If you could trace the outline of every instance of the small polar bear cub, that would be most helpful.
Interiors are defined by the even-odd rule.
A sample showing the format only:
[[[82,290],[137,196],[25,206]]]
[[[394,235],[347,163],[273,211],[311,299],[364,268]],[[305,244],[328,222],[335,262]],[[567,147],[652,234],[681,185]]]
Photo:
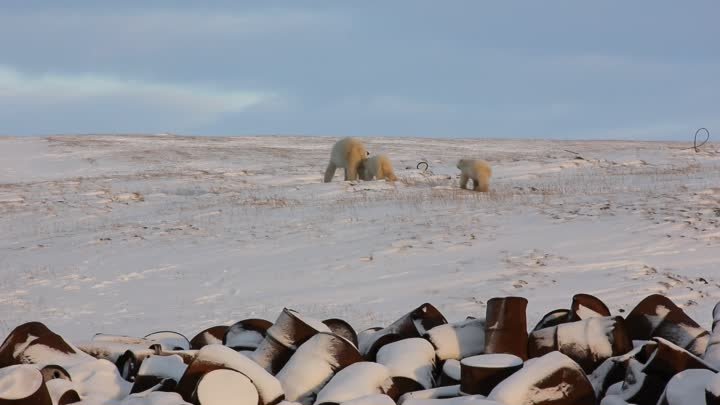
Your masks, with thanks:
[[[344,181],[357,180],[359,174],[358,171],[363,161],[369,154],[363,144],[357,139],[348,137],[340,140],[335,143],[332,149],[329,163],[325,172],[324,179],[325,183],[330,182],[334,176],[337,168],[343,168],[345,173]]]
[[[461,171],[460,187],[466,190],[468,181],[472,178],[473,184],[473,191],[487,192],[489,188],[489,184],[492,171],[488,162],[482,160],[468,159],[460,159],[457,164],[457,168]]]
[[[364,160],[361,165],[360,172],[360,177],[362,180],[369,181],[375,178],[379,180],[384,179],[388,181],[396,181],[397,177],[395,176],[393,168],[389,158],[385,155],[376,155]]]

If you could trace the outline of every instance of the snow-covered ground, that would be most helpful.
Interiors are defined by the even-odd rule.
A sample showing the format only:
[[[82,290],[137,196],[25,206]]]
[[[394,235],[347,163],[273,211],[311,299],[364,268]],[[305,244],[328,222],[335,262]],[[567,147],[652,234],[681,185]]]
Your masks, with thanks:
[[[321,183],[333,138],[279,137],[68,136],[47,138],[0,138],[0,340],[22,321],[38,320],[69,340],[87,340],[96,332],[142,336],[155,330],[176,330],[190,336],[206,327],[258,316],[273,321],[285,306],[315,318],[341,317],[359,329],[384,325],[426,301],[435,305],[452,321],[485,314],[485,301],[495,296],[518,295],[527,297],[530,328],[548,310],[568,307],[573,293],[588,292],[604,300],[616,315],[630,310],[644,295],[665,293],[707,329],[720,289],[720,154],[712,144],[698,154],[679,143],[602,141],[452,140],[365,138],[369,151],[390,155],[400,182],[342,182],[340,170],[332,184]],[[493,164],[492,192],[484,194],[459,189],[455,161],[462,156],[484,158]],[[414,169],[421,159],[428,159],[431,174]]]

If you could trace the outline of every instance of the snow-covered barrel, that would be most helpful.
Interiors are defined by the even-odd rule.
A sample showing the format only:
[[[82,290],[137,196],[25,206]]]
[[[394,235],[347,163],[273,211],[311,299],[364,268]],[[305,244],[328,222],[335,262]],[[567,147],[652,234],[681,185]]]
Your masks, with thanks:
[[[428,331],[425,336],[435,347],[438,360],[456,359],[457,360],[483,353],[485,345],[485,319],[468,319],[461,322],[440,325],[433,328]]]
[[[460,385],[459,385],[440,387],[424,390],[409,392],[401,396],[397,401],[397,405],[403,405],[407,402],[412,403],[417,403],[435,399],[443,399],[461,397],[460,389]]]
[[[42,375],[38,369],[30,365],[12,365],[0,369],[0,405],[53,405],[51,398]]]
[[[376,361],[377,353],[381,348],[388,344],[399,341],[404,339],[400,334],[396,333],[388,333],[376,338],[375,337],[371,338],[373,342],[366,353],[363,355],[365,360],[370,361]],[[360,346],[366,340],[362,339],[359,339]]]
[[[246,356],[228,347],[218,344],[206,345],[200,350],[195,358],[188,366],[178,384],[177,391],[186,401],[190,401],[200,379],[205,374],[216,369],[229,369],[237,371],[248,377],[256,387],[260,398],[259,405],[275,405],[284,398],[284,393],[280,382],[265,369]]]
[[[541,319],[537,324],[533,330],[534,331],[558,325],[563,323],[567,323],[570,316],[570,310],[566,309],[556,309],[544,315]]]
[[[164,356],[153,355],[145,359],[140,366],[131,389],[131,393],[137,393],[145,391],[159,384],[166,388],[177,385],[185,371],[187,366],[181,357],[176,355]]]
[[[556,326],[534,331],[530,334],[528,342],[528,354],[530,358],[538,357],[557,350],[568,356],[581,365],[586,373],[590,373],[599,365],[608,358],[629,352],[633,347],[626,330],[623,318],[619,317],[612,318],[608,317],[590,317],[584,320],[561,324]]]
[[[601,400],[600,405],[631,405],[621,397],[616,395],[610,395],[605,397]]]
[[[503,353],[513,354],[523,359],[527,359],[527,353],[528,337],[526,315],[527,299],[520,297],[497,297],[491,299],[487,302],[485,326],[485,344],[484,353],[490,354]]]
[[[646,341],[648,342],[638,343],[637,346],[627,353],[607,359],[598,366],[589,377],[594,388],[598,398],[602,398],[610,386],[624,380],[626,376],[628,364],[631,359],[637,360],[641,363],[646,362],[653,350],[657,347],[657,343],[653,341]]]
[[[710,337],[709,342],[703,357],[705,361],[719,369],[720,367],[720,301],[714,308],[712,313],[713,317],[712,329],[712,333]]]
[[[335,405],[363,397],[376,394],[385,394],[389,392],[393,389],[393,385],[388,368],[381,364],[370,362],[361,361],[350,365],[336,373],[332,378],[319,392],[314,405]]]
[[[62,379],[70,381],[72,380],[70,375],[68,371],[64,368],[58,365],[47,365],[41,368],[40,370],[44,380],[47,382],[53,379]]]
[[[123,379],[130,382],[133,382],[142,363],[145,359],[152,355],[157,355],[161,352],[159,346],[157,346],[152,349],[132,350],[128,350],[119,357],[115,363]]]
[[[504,405],[497,401],[488,399],[481,395],[467,395],[469,396],[464,396],[449,398],[427,399],[410,399],[404,402],[404,405]]]
[[[447,321],[440,311],[429,303],[425,303],[417,308],[401,317],[390,325],[382,329],[358,337],[360,353],[368,360],[373,361],[377,352],[382,345],[402,339],[420,337],[433,328],[447,323]],[[396,336],[391,339],[381,339],[387,335]]]
[[[119,335],[106,334],[102,333],[97,333],[92,337],[91,341],[79,344],[79,349],[97,359],[104,359],[116,364],[119,358],[129,350],[148,350],[156,342],[142,338]]]
[[[200,405],[223,405],[231,403],[234,405],[257,405],[259,402],[259,395],[257,389],[250,379],[241,373],[234,370],[224,369],[218,369],[209,372],[203,375],[198,382],[193,397],[193,403]]]
[[[433,388],[435,361],[436,360],[434,347],[426,340],[421,338],[409,338],[388,344],[382,347],[377,354],[377,362],[386,366],[389,370],[395,386],[399,395],[412,391]]]
[[[354,363],[362,361],[362,357],[355,346],[343,337],[327,332],[319,332],[312,336],[297,349],[290,359],[276,375],[284,390],[286,400],[304,403],[312,403],[318,393],[336,372]]]
[[[347,322],[341,319],[335,318],[331,318],[322,321],[333,333],[346,339],[358,348],[358,338],[357,334],[351,325]]]
[[[267,331],[273,324],[265,319],[245,319],[234,324],[227,330],[223,338],[223,344],[237,351],[254,351],[265,338]]]
[[[645,364],[642,371],[647,374],[657,375],[663,378],[667,381],[676,374],[689,369],[706,369],[715,372],[719,372],[713,366],[681,347],[663,338],[657,337],[652,340],[657,341],[657,347]]]
[[[451,386],[460,384],[461,378],[461,366],[460,361],[453,359],[448,359],[443,362],[442,367],[440,373],[438,385],[441,386]]]
[[[322,332],[330,332],[329,328],[321,322],[312,318],[304,317],[295,311],[285,308],[281,313],[274,324],[267,330],[265,338],[259,345],[252,355],[254,361],[273,374],[276,374],[287,362],[293,354],[296,349],[317,333]]]
[[[644,365],[635,359],[629,359],[626,370],[626,375],[623,381],[608,388],[607,392],[608,396],[617,396],[628,403],[635,404],[656,404],[664,391],[667,380],[662,377],[657,375],[647,374],[642,371]]]
[[[143,339],[149,340],[157,344],[161,344],[162,350],[186,350],[190,349],[190,341],[183,335],[174,331],[159,331],[148,334]]]
[[[708,384],[717,373],[703,369],[688,369],[677,374],[670,379],[660,399],[657,403],[659,405],[687,405],[691,404],[708,405],[706,401],[706,388]]]
[[[705,389],[705,393],[706,405],[720,405],[720,374],[716,374],[707,382]]]
[[[571,309],[569,315],[568,321],[572,322],[575,321],[582,320],[594,317],[607,317],[611,316],[610,310],[608,308],[605,303],[595,296],[588,294],[575,294],[572,299]]]
[[[57,405],[66,405],[80,402],[80,397],[73,384],[71,381],[63,379],[53,379],[45,383],[50,396],[52,404]]]
[[[709,332],[701,327],[667,297],[657,294],[653,294],[642,300],[630,313],[626,318],[628,332],[632,340],[649,340],[654,337],[660,337],[666,339],[698,356],[702,356],[705,352],[709,341]]]
[[[65,365],[78,363],[84,361],[92,360],[92,357],[83,352],[47,328],[44,324],[37,322],[29,322],[16,327],[6,338],[0,348],[0,368],[11,365],[24,364],[38,364],[45,365],[50,364]]]
[[[523,360],[517,356],[510,354],[486,354],[465,358],[460,361],[461,369],[461,392],[466,395],[482,395],[486,396],[501,382],[512,375],[523,367]]]
[[[567,356],[559,352],[555,351],[538,358],[528,360],[523,368],[504,380],[491,391],[487,398],[507,405],[596,405],[596,400],[594,390],[582,369],[577,363]]]
[[[200,332],[190,340],[190,348],[194,350],[198,350],[207,345],[214,344],[222,344],[224,337],[226,333],[230,327],[226,325],[218,325],[206,329]]]
[[[190,350],[186,350],[164,351],[166,350],[161,351],[156,355],[161,356],[179,356],[186,365],[190,363],[195,357],[200,350]]]

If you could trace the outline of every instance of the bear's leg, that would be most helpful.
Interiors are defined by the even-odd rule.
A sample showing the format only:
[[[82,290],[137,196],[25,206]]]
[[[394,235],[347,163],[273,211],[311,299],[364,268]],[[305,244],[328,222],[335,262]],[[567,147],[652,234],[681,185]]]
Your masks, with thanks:
[[[462,189],[466,189],[467,188],[467,184],[469,179],[468,176],[463,173],[462,175],[461,173],[460,186]]]
[[[358,175],[357,170],[357,163],[353,162],[348,162],[348,166],[345,170],[345,181],[352,180],[357,180]]]
[[[488,184],[487,180],[483,178],[478,178],[480,179],[473,179],[474,185],[474,190],[476,191],[483,192],[487,192],[488,190]]]
[[[326,183],[331,182],[331,181],[334,176],[335,172],[337,168],[335,164],[331,162],[327,166],[324,177],[324,182]]]

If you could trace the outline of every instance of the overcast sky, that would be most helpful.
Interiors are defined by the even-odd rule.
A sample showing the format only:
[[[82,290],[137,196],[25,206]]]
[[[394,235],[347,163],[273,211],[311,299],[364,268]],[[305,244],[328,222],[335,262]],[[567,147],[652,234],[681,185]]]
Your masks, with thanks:
[[[64,1],[3,0],[0,6],[0,135],[76,133],[170,133],[206,135],[292,134],[382,136],[674,139],[686,141],[698,127],[720,128],[720,1],[665,0],[545,1],[390,1],[140,1]]]

